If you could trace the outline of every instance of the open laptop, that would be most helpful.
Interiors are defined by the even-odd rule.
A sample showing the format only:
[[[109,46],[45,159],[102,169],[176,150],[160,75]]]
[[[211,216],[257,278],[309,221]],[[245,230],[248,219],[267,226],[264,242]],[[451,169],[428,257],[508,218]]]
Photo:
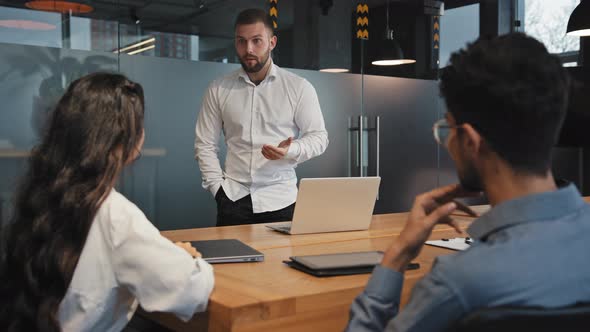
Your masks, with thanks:
[[[343,177],[341,178],[307,178],[301,179],[292,222],[271,224],[266,227],[280,232],[290,234],[300,234],[330,232],[364,230],[369,229],[381,177]]]
[[[264,255],[260,252],[240,241],[236,239],[220,239],[218,240],[214,240],[192,241],[190,242],[201,254],[204,260],[210,263],[225,263],[248,262],[257,262],[264,261]]]

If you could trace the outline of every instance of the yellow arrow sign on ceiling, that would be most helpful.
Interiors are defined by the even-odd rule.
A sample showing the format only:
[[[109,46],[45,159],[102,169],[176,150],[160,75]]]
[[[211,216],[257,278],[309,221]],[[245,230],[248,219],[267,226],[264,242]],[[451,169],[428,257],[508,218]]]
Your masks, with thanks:
[[[368,39],[369,35],[368,30],[364,29],[366,30],[358,30],[357,33],[357,38],[362,39]]]
[[[359,4],[357,7],[357,13],[368,13],[368,6],[367,4],[361,5],[363,4]]]
[[[439,41],[439,35],[440,34],[436,33],[434,35],[434,41]]]
[[[358,17],[357,20],[357,26],[361,26],[368,25],[369,21],[368,22],[368,17]]]
[[[277,9],[275,7],[271,7],[269,12],[270,16],[278,17]]]
[[[435,22],[433,27],[435,30],[439,30],[439,23],[437,22]]]

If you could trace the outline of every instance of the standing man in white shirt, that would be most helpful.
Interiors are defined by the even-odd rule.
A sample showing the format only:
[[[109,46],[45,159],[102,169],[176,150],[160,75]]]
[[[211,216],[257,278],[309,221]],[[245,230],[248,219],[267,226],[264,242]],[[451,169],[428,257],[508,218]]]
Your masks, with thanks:
[[[196,127],[195,154],[200,167],[203,181],[202,185],[214,195],[217,203],[217,225],[221,226],[291,220],[297,193],[297,178],[294,168],[300,163],[322,154],[328,146],[328,137],[316,92],[313,86],[306,80],[275,65],[271,57],[271,52],[276,46],[277,38],[274,34],[270,17],[262,9],[246,9],[239,14],[235,23],[235,46],[242,68],[211,83],[205,94]],[[219,139],[223,130],[227,151],[224,172],[218,156]]]

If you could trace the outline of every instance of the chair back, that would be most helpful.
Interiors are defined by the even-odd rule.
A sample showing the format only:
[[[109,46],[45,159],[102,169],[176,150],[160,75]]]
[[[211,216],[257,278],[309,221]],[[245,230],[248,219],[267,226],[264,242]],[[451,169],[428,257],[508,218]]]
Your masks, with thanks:
[[[481,309],[469,314],[460,320],[451,330],[457,332],[476,331],[481,332],[496,331],[524,331],[547,332],[552,331],[585,332],[590,331],[590,303],[580,303],[573,306],[558,308],[524,307],[494,307]]]

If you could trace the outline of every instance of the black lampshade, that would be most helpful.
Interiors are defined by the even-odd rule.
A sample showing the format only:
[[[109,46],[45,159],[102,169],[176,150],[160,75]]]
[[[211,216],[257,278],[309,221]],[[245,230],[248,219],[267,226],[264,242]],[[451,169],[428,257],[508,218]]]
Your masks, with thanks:
[[[372,62],[373,65],[384,66],[389,66],[407,64],[413,63],[417,62],[413,59],[408,59],[404,57],[403,52],[399,44],[396,39],[392,37],[392,34],[387,34],[386,38],[380,42],[379,46],[376,52],[375,58]]]
[[[567,27],[566,35],[581,36],[590,36],[590,0],[581,0],[580,4],[576,7],[570,16]]]

